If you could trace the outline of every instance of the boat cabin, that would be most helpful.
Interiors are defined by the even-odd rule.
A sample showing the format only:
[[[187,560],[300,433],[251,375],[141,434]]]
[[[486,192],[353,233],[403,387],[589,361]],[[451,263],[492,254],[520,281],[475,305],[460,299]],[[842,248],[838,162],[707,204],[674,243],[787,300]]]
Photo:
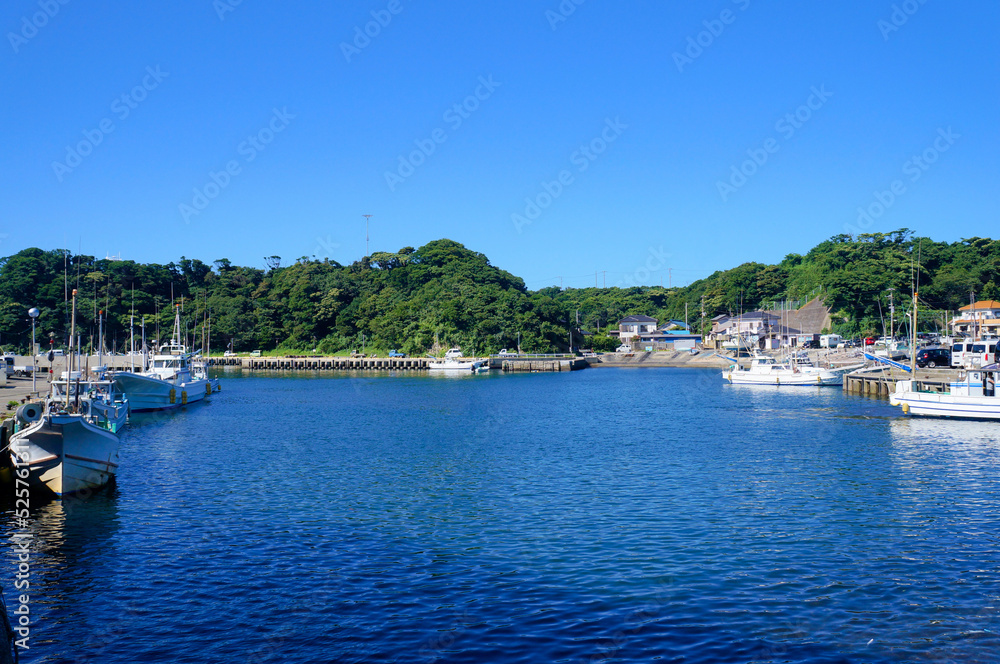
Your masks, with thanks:
[[[152,369],[167,369],[182,370],[188,368],[188,359],[184,356],[175,357],[171,356],[162,356],[156,355],[153,360],[152,365]]]
[[[951,383],[950,388],[950,393],[955,396],[978,397],[996,397],[996,370],[981,370],[971,370],[966,373],[963,381],[961,375],[959,381]]]

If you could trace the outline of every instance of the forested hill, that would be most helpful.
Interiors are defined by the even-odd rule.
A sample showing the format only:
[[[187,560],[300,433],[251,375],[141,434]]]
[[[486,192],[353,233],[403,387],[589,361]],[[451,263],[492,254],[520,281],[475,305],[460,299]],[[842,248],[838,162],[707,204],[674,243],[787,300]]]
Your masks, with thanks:
[[[67,293],[79,289],[77,325],[86,346],[97,334],[96,311],[107,310],[106,338],[124,347],[133,306],[137,323],[145,316],[148,337],[168,338],[173,319],[172,302],[182,302],[186,333],[199,335],[210,311],[212,347],[220,350],[232,341],[236,350],[267,349],[331,352],[360,347],[362,333],[367,347],[422,353],[434,348],[457,345],[480,354],[516,346],[519,337],[524,351],[546,351],[566,348],[571,327],[590,331],[603,330],[625,315],[642,313],[661,319],[683,319],[686,302],[692,324],[698,323],[704,305],[705,316],[751,310],[784,299],[800,301],[820,294],[834,310],[838,331],[850,334],[879,331],[890,288],[895,289],[897,304],[910,294],[911,274],[918,273],[920,298],[928,324],[968,302],[972,291],[977,299],[1000,299],[1000,242],[976,237],[950,244],[917,237],[905,229],[894,232],[832,237],[803,255],[791,254],[775,266],[750,262],[679,288],[648,287],[527,290],[522,279],[491,265],[486,257],[446,238],[393,253],[378,252],[350,265],[302,258],[287,267],[271,256],[265,269],[235,266],[223,258],[210,265],[188,258],[164,265],[104,259],[32,248],[0,260],[0,343],[7,349],[26,350],[30,343],[29,307],[39,307],[38,340],[45,348],[51,336],[61,348],[68,334]],[[612,341],[598,337],[598,347]]]

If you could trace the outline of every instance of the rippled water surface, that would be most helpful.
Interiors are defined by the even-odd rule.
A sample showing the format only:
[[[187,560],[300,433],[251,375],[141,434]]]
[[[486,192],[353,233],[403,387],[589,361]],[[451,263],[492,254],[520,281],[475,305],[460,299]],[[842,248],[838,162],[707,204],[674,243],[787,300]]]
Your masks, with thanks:
[[[122,464],[115,489],[83,499],[32,504],[32,645],[22,662],[141,662],[997,662],[1000,654],[1000,424],[905,419],[886,402],[845,395],[837,388],[760,388],[723,385],[717,371],[657,369],[594,369],[570,374],[440,377],[416,376],[223,375],[223,393],[171,415],[136,416],[122,443]],[[2,576],[8,604],[13,601],[14,556],[5,519]]]

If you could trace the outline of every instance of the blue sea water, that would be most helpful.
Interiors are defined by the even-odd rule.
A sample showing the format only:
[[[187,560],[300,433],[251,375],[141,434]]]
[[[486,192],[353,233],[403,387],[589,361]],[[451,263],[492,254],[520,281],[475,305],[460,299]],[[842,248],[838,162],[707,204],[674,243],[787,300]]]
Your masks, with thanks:
[[[463,376],[271,374],[222,373],[223,392],[173,414],[137,416],[122,442],[122,463],[115,488],[89,497],[32,503],[31,624],[26,662],[996,662],[1000,657],[1000,424],[906,419],[886,402],[844,394],[837,388],[777,388],[724,385],[717,371],[682,369],[595,369],[567,374]],[[13,607],[15,562],[8,509],[0,561],[4,593]]]

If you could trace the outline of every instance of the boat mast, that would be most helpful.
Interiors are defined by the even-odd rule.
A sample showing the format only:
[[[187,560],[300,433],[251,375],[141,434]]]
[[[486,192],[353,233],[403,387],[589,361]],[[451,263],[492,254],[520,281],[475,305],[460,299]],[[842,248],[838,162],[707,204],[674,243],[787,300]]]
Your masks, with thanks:
[[[103,363],[103,347],[104,343],[103,336],[103,310],[101,310],[98,315],[99,329],[99,343],[98,362],[98,366],[101,366]]]
[[[70,391],[69,387],[73,372],[74,362],[74,350],[75,324],[76,302],[77,290],[73,288],[72,295],[72,304],[71,325],[69,345],[70,356],[69,361],[69,371],[67,375],[65,398],[65,406],[67,410],[69,409]]]
[[[132,290],[132,304],[130,316],[130,369],[133,374],[135,372],[134,359],[135,355],[134,334],[134,284]]]
[[[180,309],[181,305],[175,303],[175,319],[173,331],[172,336],[172,345],[179,346],[181,342],[180,339]]]
[[[134,334],[134,315],[130,315],[130,369],[134,374],[135,370],[134,359],[135,355]]]
[[[917,321],[917,308],[918,296],[916,286],[914,286],[913,294],[912,309],[911,343],[910,345],[911,355],[910,369],[911,375],[915,375],[916,364],[915,360],[917,352],[916,347],[916,339],[917,335],[916,331]]]

